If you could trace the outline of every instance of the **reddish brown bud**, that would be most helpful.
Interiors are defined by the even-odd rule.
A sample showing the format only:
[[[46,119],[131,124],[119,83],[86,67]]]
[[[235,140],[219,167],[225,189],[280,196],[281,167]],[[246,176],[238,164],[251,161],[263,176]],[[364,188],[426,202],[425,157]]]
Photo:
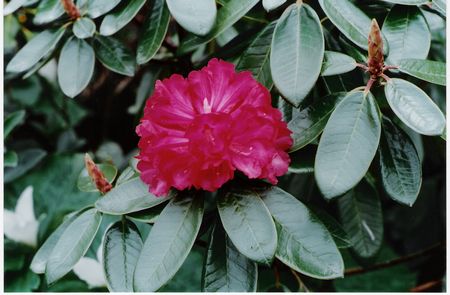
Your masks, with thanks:
[[[369,34],[368,43],[368,62],[369,72],[373,75],[378,76],[381,72],[384,65],[383,46],[383,42],[381,32],[378,24],[376,20],[377,19],[373,19],[371,25],[371,30]]]
[[[74,3],[73,0],[61,0],[61,2],[66,13],[70,18],[74,20],[80,18],[80,13],[78,9]]]
[[[104,194],[111,190],[112,186],[108,181],[102,172],[98,167],[93,161],[91,157],[86,152],[85,157],[85,165],[88,173],[94,183],[99,191]]]

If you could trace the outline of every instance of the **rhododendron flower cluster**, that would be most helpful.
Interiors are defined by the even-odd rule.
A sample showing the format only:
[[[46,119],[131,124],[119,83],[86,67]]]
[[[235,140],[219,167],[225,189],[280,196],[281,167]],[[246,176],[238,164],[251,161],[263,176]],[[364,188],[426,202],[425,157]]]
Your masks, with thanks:
[[[215,191],[232,178],[236,169],[241,171],[250,178],[268,179],[273,184],[277,183],[277,177],[286,174],[290,160],[286,151],[292,144],[290,132],[279,111],[271,106],[271,97],[269,91],[254,79],[249,71],[236,72],[233,64],[213,58],[207,66],[198,71],[192,71],[186,79],[177,74],[156,83],[153,95],[147,100],[143,117],[136,133],[140,136],[139,147],[140,153],[137,157],[139,161],[137,166],[141,174],[141,179],[150,186],[150,191],[159,196],[167,194],[171,187],[181,190],[193,187],[210,191]]]

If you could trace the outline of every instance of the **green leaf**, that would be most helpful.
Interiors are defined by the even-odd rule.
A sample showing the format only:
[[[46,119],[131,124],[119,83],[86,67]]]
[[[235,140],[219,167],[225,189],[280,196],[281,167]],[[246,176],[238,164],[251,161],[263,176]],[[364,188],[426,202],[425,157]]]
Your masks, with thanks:
[[[95,53],[91,46],[85,41],[72,36],[71,38],[67,40],[61,51],[58,64],[58,82],[64,94],[72,98],[81,93],[88,85],[93,75],[95,63]]]
[[[183,28],[192,33],[203,36],[210,32],[213,27],[215,23],[217,11],[215,0],[198,0],[194,1],[176,0],[167,0],[167,5],[169,9],[171,14],[174,18]]]
[[[167,31],[170,19],[170,15],[166,5],[164,4],[164,0],[156,0],[153,4],[152,9],[143,26],[143,31],[140,37],[138,42],[137,53],[137,64],[143,64],[149,61],[156,54],[160,47],[163,41]]]
[[[415,85],[405,80],[394,78],[388,80],[385,87],[385,93],[387,101],[394,112],[402,121],[406,125],[418,133],[426,135],[440,135],[444,130],[446,123],[445,118],[441,111],[425,92]]]
[[[61,3],[61,0],[42,0],[37,8],[37,9],[36,13],[33,19],[33,23],[37,25],[40,25],[52,22],[64,14],[64,9]]]
[[[92,18],[96,18],[108,12],[118,5],[121,1],[122,0],[91,0],[89,1],[88,2],[88,13]]]
[[[133,76],[135,71],[135,59],[130,52],[121,42],[116,39],[109,37],[97,36],[94,40],[94,48],[96,56],[103,65],[107,68],[114,72],[128,76]]]
[[[273,85],[270,69],[270,64],[269,60],[270,50],[274,28],[276,23],[272,22],[265,27],[256,37],[253,41],[241,56],[237,65],[236,68],[237,71],[242,71],[247,70],[251,71],[255,79],[265,86],[266,88],[271,89]]]
[[[12,151],[8,151],[4,152],[4,167],[16,167],[18,163],[18,156],[16,152]]]
[[[131,213],[127,214],[128,218],[134,221],[148,223],[155,223],[157,219],[166,205],[166,204],[163,203],[161,204],[151,208]]]
[[[25,5],[28,0],[12,0],[5,4],[3,10],[3,15],[5,16],[9,15],[13,13],[20,8]]]
[[[222,193],[217,200],[217,207],[224,227],[228,236],[240,253],[241,253],[253,261],[267,265],[271,264],[275,254],[276,248],[277,233],[274,222],[268,210],[257,193],[249,190],[233,190]]]
[[[428,60],[412,59],[400,59],[399,69],[401,72],[406,73],[417,78],[424,80],[428,82],[444,86],[446,85],[446,63],[442,62]]]
[[[61,278],[70,271],[77,262],[84,256],[92,242],[97,232],[101,222],[102,216],[96,209],[89,209],[76,218],[64,231],[55,246],[51,253],[46,266],[46,279],[48,284],[50,284]]]
[[[18,163],[16,167],[8,167],[4,169],[4,182],[7,183],[11,182],[16,179],[20,177],[36,166],[47,154],[46,151],[39,148],[32,148],[20,151],[17,151],[18,157]]]
[[[337,104],[342,100],[347,93],[341,92],[328,95],[315,101],[309,106],[301,111],[288,123],[288,127],[292,132],[291,137],[293,138],[294,142],[290,150],[291,153],[302,148],[312,142],[318,137],[325,127],[330,116]]]
[[[107,229],[103,242],[103,258],[102,263],[109,292],[133,292],[133,272],[138,260],[143,243],[137,227],[133,222],[124,220],[116,222]]]
[[[24,123],[26,111],[24,110],[20,110],[14,112],[7,115],[4,122],[4,131],[3,129],[4,136],[4,140],[6,140],[6,139],[14,128]]]
[[[364,49],[368,50],[368,38],[371,26],[371,19],[361,10],[349,0],[319,0],[319,4],[329,19],[339,30],[346,37],[358,46]],[[388,44],[383,35],[384,45],[384,53],[388,54]]]
[[[272,187],[262,193],[262,199],[272,215],[276,223],[278,234],[278,243],[276,257],[285,264],[297,271],[311,277],[321,279],[331,279],[343,276],[344,264],[340,253],[331,235],[322,223],[307,207],[294,197],[281,189],[277,187]]]
[[[431,1],[429,0],[386,0],[384,1],[389,2],[397,4],[409,5],[413,5],[413,6],[425,4]]]
[[[382,181],[384,187],[389,196],[394,200],[407,205],[412,206],[416,200],[419,193],[422,181],[422,177],[421,162],[414,146],[408,135],[386,117],[384,117],[382,122],[383,130],[383,134],[379,150]]]
[[[282,5],[287,1],[285,0],[263,0],[262,3],[265,10],[269,12],[270,11],[275,9]]]
[[[137,88],[135,101],[133,105],[129,106],[127,110],[129,114],[136,114],[141,111],[145,101],[150,97],[154,90],[155,84],[158,77],[161,72],[161,68],[157,67],[153,67],[148,70],[144,72]]]
[[[122,6],[118,9],[112,13],[105,16],[100,27],[100,34],[104,36],[108,36],[112,35],[117,32],[130,22],[137,14],[144,4],[145,4],[146,0],[130,0],[126,5]]]
[[[95,203],[96,208],[100,211],[112,215],[121,215],[150,208],[167,201],[175,195],[172,191],[167,197],[157,197],[149,192],[148,185],[142,182],[140,178],[134,178],[114,188]]]
[[[56,29],[46,30],[40,33],[31,39],[12,59],[8,64],[6,68],[6,72],[21,72],[25,71],[29,69],[37,63],[44,57],[50,53],[54,50],[58,42],[63,35],[65,31],[65,27],[60,27],[62,28]]]
[[[320,73],[324,55],[324,40],[323,33],[319,18],[314,10],[306,4],[298,4],[294,3],[288,7],[277,22],[273,35],[270,56],[270,65],[272,77],[275,85],[280,92],[289,102],[298,107],[313,87]]]
[[[444,15],[445,17],[446,13],[446,0],[432,0],[431,5],[432,8],[438,11]]]
[[[364,258],[372,257],[376,254],[382,243],[383,237],[383,224],[381,206],[377,191],[370,185],[366,181],[362,181],[356,188],[350,191],[337,201],[343,227],[350,239],[354,250],[358,255]]]
[[[330,51],[325,51],[324,57],[321,70],[321,76],[327,76],[336,75],[344,73],[351,71],[356,68],[356,61],[351,57],[347,55],[338,52]]]
[[[73,32],[76,37],[82,39],[89,38],[93,36],[95,32],[96,28],[95,24],[91,19],[86,17],[81,17],[83,18],[80,18],[74,23],[73,28]]]
[[[77,186],[80,191],[87,192],[94,192],[98,191],[98,190],[95,184],[89,175],[88,172],[86,168],[84,168],[81,172],[78,178],[77,182]],[[102,172],[109,183],[113,182],[117,174],[117,169],[114,165],[106,164],[97,164],[97,166],[101,172]]]
[[[226,234],[219,222],[214,225],[208,245],[207,250],[202,277],[202,292],[256,292],[258,273],[258,268],[256,263],[250,260],[238,251]]]
[[[38,274],[43,274],[46,270],[46,266],[52,252],[64,232],[68,227],[83,211],[78,211],[71,215],[66,218],[62,224],[58,226],[58,227],[47,239],[42,245],[36,253],[33,258],[30,265],[30,269],[34,272]]]
[[[229,28],[248,12],[249,10],[259,2],[259,0],[230,0],[219,10],[216,17],[217,21],[215,25],[211,31],[207,35],[202,37],[191,34],[184,40],[179,48],[179,53],[184,54],[193,50],[198,46],[208,42],[212,40]]]
[[[338,248],[346,248],[351,247],[351,243],[347,234],[340,223],[333,217],[323,210],[318,208],[310,208],[313,212],[325,226],[332,236]]]
[[[159,289],[171,279],[181,266],[188,255],[196,239],[202,220],[204,208],[203,196],[190,193],[186,193],[171,200],[171,201],[162,212],[145,242],[138,261],[134,274],[134,290],[137,292],[153,292]]]
[[[319,188],[326,199],[331,199],[344,193],[356,185],[365,175],[376,153],[380,138],[381,126],[378,110],[374,97],[370,92],[366,94],[362,91],[353,91],[348,94],[336,108],[327,123],[320,141],[315,162],[315,177]]]
[[[132,167],[128,166],[128,167],[124,169],[118,178],[116,182],[116,186],[118,186],[133,178],[139,177],[139,175]]]
[[[387,59],[387,63],[398,65],[399,61],[404,58],[412,58],[425,59],[428,55],[431,43],[431,34],[426,20],[423,14],[417,6],[409,6],[395,5],[390,11],[385,20],[382,29],[382,31],[389,44],[389,54]]]
[[[27,269],[20,271],[20,275],[17,275],[12,278],[11,281],[9,279],[7,284],[5,284],[5,291],[8,292],[31,292],[38,289],[40,284],[40,277],[31,271]]]

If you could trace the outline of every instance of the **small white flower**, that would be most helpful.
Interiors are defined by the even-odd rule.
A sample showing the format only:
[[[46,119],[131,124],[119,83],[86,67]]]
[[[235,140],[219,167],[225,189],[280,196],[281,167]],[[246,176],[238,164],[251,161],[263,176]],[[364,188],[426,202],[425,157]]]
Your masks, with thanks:
[[[80,279],[84,281],[88,284],[90,288],[101,287],[106,286],[106,282],[104,273],[102,265],[102,246],[99,246],[97,253],[97,260],[89,257],[82,257],[78,263],[74,266],[73,271]]]
[[[7,238],[13,241],[31,246],[36,248],[39,223],[36,219],[34,212],[33,197],[33,186],[28,186],[21,194],[18,200],[14,211],[4,209],[4,233]]]

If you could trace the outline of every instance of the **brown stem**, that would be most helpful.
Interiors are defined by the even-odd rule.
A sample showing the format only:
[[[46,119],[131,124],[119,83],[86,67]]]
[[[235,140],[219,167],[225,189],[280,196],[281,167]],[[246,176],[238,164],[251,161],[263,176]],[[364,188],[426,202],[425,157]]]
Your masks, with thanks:
[[[432,292],[435,287],[441,284],[442,284],[442,280],[433,280],[435,281],[430,281],[410,289],[410,292]]]
[[[81,17],[80,13],[78,9],[74,3],[73,0],[61,0],[61,2],[66,13],[70,18],[70,19],[75,20]]]
[[[298,292],[299,291],[301,292],[304,291],[309,292],[309,290],[305,285],[298,274],[297,273],[296,271],[291,268],[290,269],[291,273],[292,273],[296,280],[298,284],[299,288]]]
[[[436,251],[441,250],[443,246],[439,243],[428,248],[414,253],[384,262],[366,267],[367,268],[354,268],[348,269],[344,272],[344,276],[348,276],[360,274],[380,269],[386,268],[400,264],[420,257],[426,256]]]

